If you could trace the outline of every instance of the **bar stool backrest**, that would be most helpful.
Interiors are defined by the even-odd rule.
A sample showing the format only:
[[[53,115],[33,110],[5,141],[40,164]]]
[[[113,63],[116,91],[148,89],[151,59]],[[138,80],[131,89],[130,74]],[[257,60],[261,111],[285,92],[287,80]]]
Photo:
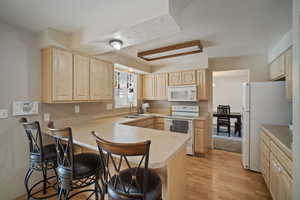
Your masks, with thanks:
[[[104,140],[97,136],[95,132],[92,132],[92,135],[96,138],[96,142],[98,147],[101,159],[102,168],[104,169],[104,180],[106,184],[113,186],[115,191],[121,195],[125,195],[129,197],[144,197],[147,186],[148,174],[147,172],[149,159],[149,151],[151,142],[152,141],[148,140],[144,142],[136,143],[114,143]],[[130,185],[124,185],[122,178],[119,174],[125,168],[130,170],[131,180],[132,180]],[[144,181],[141,188],[136,178],[137,174],[140,169],[144,169],[143,172],[143,179]],[[134,157],[139,158],[140,156],[139,164],[136,166],[132,166],[129,161],[129,157]],[[130,192],[133,186],[138,187],[138,191],[133,194]],[[122,186],[120,192],[120,186],[117,191],[117,185]],[[116,178],[112,177],[116,174]]]
[[[39,122],[37,121],[32,122],[28,122],[26,118],[21,118],[19,121],[23,126],[25,130],[26,134],[28,138],[29,144],[30,160],[31,164],[33,162],[40,163],[44,161],[43,143],[41,131]]]
[[[57,162],[59,169],[58,171],[60,172],[64,171],[66,173],[72,173],[72,176],[75,177],[74,170],[74,157],[73,142],[72,131],[70,127],[65,128],[61,129],[55,129],[53,125],[53,123],[49,123],[48,128],[54,138],[56,146],[57,156]]]

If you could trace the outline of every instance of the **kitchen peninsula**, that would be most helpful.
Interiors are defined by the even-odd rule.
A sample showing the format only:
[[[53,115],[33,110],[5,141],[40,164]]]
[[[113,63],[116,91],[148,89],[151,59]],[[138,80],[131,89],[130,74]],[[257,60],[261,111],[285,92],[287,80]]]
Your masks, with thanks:
[[[134,143],[149,140],[151,140],[149,166],[150,168],[155,169],[161,178],[163,186],[163,199],[174,200],[180,200],[184,199],[185,187],[185,173],[186,169],[185,165],[186,151],[186,144],[189,139],[189,136],[172,132],[160,130],[130,126],[126,125],[125,123],[133,122],[138,120],[151,118],[153,115],[145,115],[135,119],[126,118],[123,116],[119,116],[92,120],[72,125],[71,126],[73,134],[73,140],[75,145],[77,146],[76,151],[98,151],[96,144],[95,139],[90,132],[95,131],[98,136],[106,140],[117,143]],[[134,159],[134,158],[130,161],[134,164],[137,164]]]

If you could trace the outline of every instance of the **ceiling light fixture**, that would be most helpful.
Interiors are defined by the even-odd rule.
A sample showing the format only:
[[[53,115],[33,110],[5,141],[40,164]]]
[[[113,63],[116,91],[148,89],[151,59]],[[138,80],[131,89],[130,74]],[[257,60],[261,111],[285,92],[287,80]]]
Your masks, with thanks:
[[[187,55],[192,54],[201,53],[203,50],[202,44],[201,44],[200,40],[197,40],[193,41],[177,44],[163,47],[155,49],[145,51],[141,52],[138,52],[137,56],[147,61],[151,61],[168,58],[174,57]]]
[[[109,45],[115,49],[118,50],[120,50],[123,44],[124,43],[120,40],[116,39],[113,39],[109,41]]]

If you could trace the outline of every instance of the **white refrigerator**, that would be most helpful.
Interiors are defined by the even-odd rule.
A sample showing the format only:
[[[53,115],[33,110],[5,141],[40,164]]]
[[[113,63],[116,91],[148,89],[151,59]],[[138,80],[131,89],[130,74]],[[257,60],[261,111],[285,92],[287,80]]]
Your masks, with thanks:
[[[286,100],[285,93],[285,82],[281,81],[272,81],[268,82],[252,82],[243,84],[243,95],[242,118],[242,159],[243,167],[250,170],[256,171],[260,171],[260,139],[261,125],[264,124],[289,125],[292,119],[292,104]]]

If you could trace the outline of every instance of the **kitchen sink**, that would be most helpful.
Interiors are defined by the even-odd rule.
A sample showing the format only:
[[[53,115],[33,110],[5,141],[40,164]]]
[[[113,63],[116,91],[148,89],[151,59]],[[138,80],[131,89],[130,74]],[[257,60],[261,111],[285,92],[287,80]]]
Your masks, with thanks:
[[[143,115],[137,114],[131,114],[124,117],[126,118],[130,118],[134,119],[143,117]]]

